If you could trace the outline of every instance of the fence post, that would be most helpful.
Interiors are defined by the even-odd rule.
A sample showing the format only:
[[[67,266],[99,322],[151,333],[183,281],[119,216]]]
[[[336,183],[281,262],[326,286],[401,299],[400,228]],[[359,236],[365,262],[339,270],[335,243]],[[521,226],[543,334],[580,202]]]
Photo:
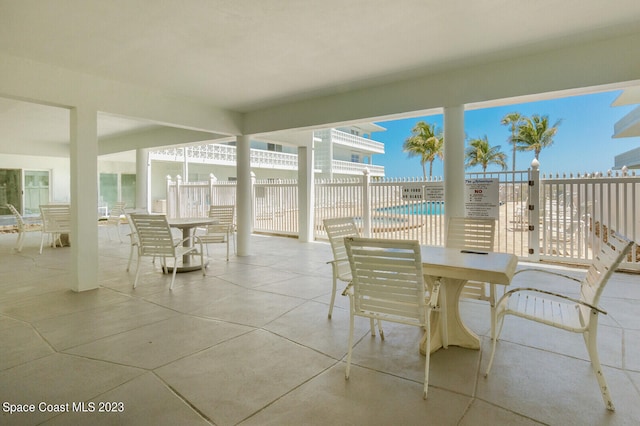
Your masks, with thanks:
[[[370,189],[370,178],[369,169],[365,168],[363,172],[363,176],[362,211],[362,217],[363,233],[364,237],[371,238],[371,212]]]
[[[175,195],[171,192],[172,184],[172,180],[170,175],[166,175],[166,209],[165,213],[169,218],[173,217],[173,211],[175,203]]]
[[[252,171],[250,174],[250,190],[251,208],[250,227],[251,225],[250,233],[252,233],[255,228],[256,219],[256,203],[257,205],[255,194],[255,186],[257,181],[256,174]],[[237,184],[236,186],[236,198],[237,196]],[[236,214],[237,216],[237,211]]]
[[[531,168],[529,174],[529,185],[528,204],[529,248],[529,253],[528,260],[536,262],[539,262],[540,258],[540,187],[540,174],[539,167],[540,165],[537,159],[534,159],[531,164]]]
[[[181,194],[182,190],[181,188],[182,182],[182,178],[179,174],[176,177],[175,191],[176,189],[176,211],[175,213],[177,218],[181,218],[182,216],[182,199]]]
[[[210,173],[209,178],[209,198],[208,202],[209,206],[216,204],[220,204],[218,202],[214,202],[214,184],[217,180],[217,179],[213,173]]]

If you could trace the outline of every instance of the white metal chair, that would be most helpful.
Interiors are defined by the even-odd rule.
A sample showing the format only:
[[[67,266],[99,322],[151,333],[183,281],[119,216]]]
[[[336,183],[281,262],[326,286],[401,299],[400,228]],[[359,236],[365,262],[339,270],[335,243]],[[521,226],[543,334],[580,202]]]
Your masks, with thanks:
[[[425,330],[420,346],[426,341],[426,348],[430,348],[430,321],[431,311],[436,308],[439,290],[439,282],[435,283],[430,293],[425,286],[419,242],[410,240],[388,240],[357,237],[345,237],[344,242],[352,273],[352,285],[346,290],[350,298],[350,325],[349,344],[345,377],[349,379],[354,336],[354,320],[356,315],[378,320],[379,325],[382,320],[421,327]],[[426,400],[428,387],[430,354],[428,349],[426,353],[423,396]]]
[[[349,262],[346,253],[344,242],[344,237],[355,237],[359,236],[359,231],[353,218],[347,217],[339,218],[324,219],[323,224],[330,243],[333,255],[333,260],[328,262],[332,267],[332,291],[328,317],[331,318],[334,305],[337,288],[337,281],[339,280],[347,284],[351,282],[352,277]]]
[[[486,373],[488,375],[492,366],[498,338],[506,315],[516,316],[582,335],[607,409],[613,411],[614,407],[600,362],[597,347],[597,330],[599,314],[607,314],[598,305],[600,297],[609,279],[628,252],[633,243],[617,233],[610,233],[606,242],[602,242],[599,252],[595,256],[585,278],[581,282],[575,278],[544,270],[530,269],[521,270],[516,273],[531,271],[556,275],[580,282],[580,297],[576,299],[565,295],[533,288],[519,288],[506,292],[499,301],[496,308],[497,335],[493,342],[492,351]]]
[[[134,252],[138,252],[138,246],[139,244],[136,230],[131,217],[131,213],[124,212],[130,231],[127,235],[130,240],[130,251],[126,271],[129,272]]]
[[[110,226],[111,227],[115,227],[118,237],[119,241],[122,242],[122,237],[120,231],[121,217],[125,214],[125,210],[126,202],[119,201],[121,202],[116,202],[109,212],[108,217],[106,223],[107,228],[107,233],[109,240],[111,240],[111,236],[108,230]]]
[[[207,255],[208,253],[208,244],[215,243],[226,243],[226,260],[229,261],[229,248],[230,240],[234,239],[234,253],[235,251],[235,239],[234,235],[235,231],[234,219],[235,213],[235,205],[211,205],[209,211],[209,217],[212,218],[217,219],[217,223],[206,227],[206,233],[197,235],[203,244],[207,245]]]
[[[62,237],[63,234],[69,235],[70,231],[70,206],[67,204],[48,204],[46,205],[40,205],[40,209],[42,218],[42,233],[40,249],[40,255],[42,252],[45,238],[48,234],[52,242],[53,248],[58,245],[63,246]]]
[[[485,252],[492,252],[494,247],[496,219],[483,219],[456,217],[451,217],[448,222],[446,242],[446,246],[450,248],[463,249]],[[496,294],[496,285],[494,284],[476,281],[468,281],[462,290],[461,297],[489,302],[490,306],[491,320],[491,337],[495,338],[495,316]]]
[[[174,285],[175,277],[178,267],[178,259],[184,255],[198,255],[199,253],[203,276],[206,275],[205,266],[203,256],[202,243],[197,236],[192,236],[186,239],[175,242],[173,236],[165,215],[131,214],[130,217],[134,225],[137,237],[138,258],[133,288],[136,288],[139,275],[140,265],[141,258],[145,256],[150,257],[161,257],[163,270],[165,273],[169,271],[166,264],[166,258],[170,257],[174,259],[174,263],[170,290],[172,290]],[[182,245],[187,239],[191,239],[191,244],[188,248]],[[194,242],[198,242],[199,248],[194,244]]]
[[[24,243],[25,235],[28,232],[40,231],[42,227],[29,227],[26,223],[21,215],[17,210],[12,204],[6,204],[6,206],[14,216],[16,220],[16,224],[18,232],[18,237],[16,243],[15,249],[17,252],[21,252]]]
[[[331,245],[333,256],[333,260],[328,262],[332,267],[332,291],[329,309],[328,318],[332,318],[332,313],[335,302],[337,287],[337,281],[340,280],[348,285],[351,281],[352,277],[351,270],[347,256],[344,241],[344,237],[356,237],[360,236],[357,226],[354,219],[349,217],[324,219],[323,224]],[[375,328],[374,319],[370,320],[371,335],[375,337]],[[378,323],[380,332],[382,332],[381,324]]]

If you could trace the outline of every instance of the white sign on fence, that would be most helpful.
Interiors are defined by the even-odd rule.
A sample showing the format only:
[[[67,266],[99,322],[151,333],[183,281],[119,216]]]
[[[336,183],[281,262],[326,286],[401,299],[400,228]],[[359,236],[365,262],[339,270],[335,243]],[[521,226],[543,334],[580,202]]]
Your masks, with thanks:
[[[422,200],[423,198],[422,188],[420,187],[403,187],[402,190],[402,199],[405,200]]]
[[[438,202],[444,202],[444,182],[429,182],[424,184],[424,191],[425,195],[424,196],[425,200],[429,201]]]
[[[499,179],[495,178],[480,178],[476,179],[465,179],[465,217],[474,218],[488,218],[499,219]]]

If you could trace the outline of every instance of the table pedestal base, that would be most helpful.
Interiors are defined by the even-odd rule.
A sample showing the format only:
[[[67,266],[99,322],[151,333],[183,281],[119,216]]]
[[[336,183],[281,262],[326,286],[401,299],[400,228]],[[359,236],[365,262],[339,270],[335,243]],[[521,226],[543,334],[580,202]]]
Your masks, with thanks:
[[[451,345],[478,350],[480,349],[480,339],[474,332],[467,328],[460,317],[459,304],[459,298],[462,290],[467,281],[460,279],[440,278],[441,283],[439,304],[440,308],[440,312],[432,312],[431,321],[431,343],[430,354],[441,348],[446,348]],[[430,287],[439,277],[425,276],[425,280]],[[426,343],[420,346],[420,351],[423,355],[426,354]]]
[[[190,261],[186,263],[183,261],[178,263],[176,273],[182,273],[196,271],[201,270],[201,266],[198,258],[197,262]],[[173,266],[167,266],[168,273],[172,273],[174,268]],[[205,268],[208,266],[209,262],[206,258],[204,261],[205,265],[204,264]]]

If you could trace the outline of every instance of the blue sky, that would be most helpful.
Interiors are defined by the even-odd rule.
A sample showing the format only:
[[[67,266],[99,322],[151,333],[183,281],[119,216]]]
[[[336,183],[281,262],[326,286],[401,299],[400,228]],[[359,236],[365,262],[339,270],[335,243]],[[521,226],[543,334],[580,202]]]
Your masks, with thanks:
[[[514,111],[529,116],[535,114],[548,115],[551,123],[562,120],[552,146],[542,150],[539,157],[542,173],[568,173],[605,172],[613,167],[615,155],[640,146],[640,138],[630,138],[612,139],[614,123],[632,110],[636,105],[612,107],[611,103],[616,99],[621,91],[615,91],[588,95],[568,97],[559,99],[469,111],[465,112],[465,131],[467,138],[481,138],[486,135],[491,145],[501,145],[501,150],[507,154],[508,170],[511,170],[512,152],[508,139],[510,135],[509,127],[500,124],[501,119],[507,114]],[[443,115],[436,115],[376,123],[388,130],[372,134],[372,139],[385,143],[385,154],[373,156],[373,163],[385,166],[385,174],[389,177],[422,177],[422,171],[418,157],[409,158],[402,150],[403,141],[411,135],[411,129],[420,120],[436,124],[439,129],[443,129]],[[532,152],[516,152],[516,165],[518,170],[526,170],[535,156]],[[443,170],[442,160],[435,160],[433,167],[433,176],[442,176]],[[491,171],[499,170],[498,166],[492,165],[486,170]],[[468,171],[481,171],[480,167],[468,169]]]

